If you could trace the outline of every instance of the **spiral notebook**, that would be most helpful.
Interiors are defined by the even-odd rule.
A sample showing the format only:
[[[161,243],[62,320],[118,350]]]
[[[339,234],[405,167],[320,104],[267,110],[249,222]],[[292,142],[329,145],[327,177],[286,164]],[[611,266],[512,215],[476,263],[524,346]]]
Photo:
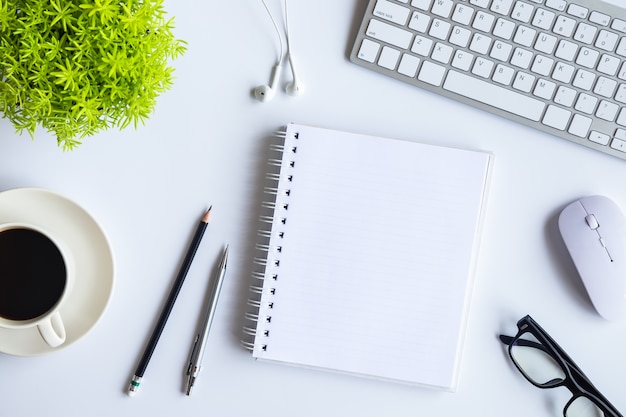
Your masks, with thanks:
[[[264,189],[270,198],[263,205],[253,280],[243,344],[251,350],[254,358],[433,387],[455,391],[477,253],[481,221],[486,199],[492,155],[487,153],[363,135],[289,123],[279,135],[283,140],[271,148],[277,155],[269,161],[268,186]]]

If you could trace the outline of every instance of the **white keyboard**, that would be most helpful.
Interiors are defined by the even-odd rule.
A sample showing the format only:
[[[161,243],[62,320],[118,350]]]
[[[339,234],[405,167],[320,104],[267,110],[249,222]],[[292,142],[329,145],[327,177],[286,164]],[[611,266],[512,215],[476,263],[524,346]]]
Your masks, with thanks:
[[[474,0],[370,0],[351,53],[351,62],[420,87],[494,113],[617,157],[626,160],[626,9],[596,0]]]

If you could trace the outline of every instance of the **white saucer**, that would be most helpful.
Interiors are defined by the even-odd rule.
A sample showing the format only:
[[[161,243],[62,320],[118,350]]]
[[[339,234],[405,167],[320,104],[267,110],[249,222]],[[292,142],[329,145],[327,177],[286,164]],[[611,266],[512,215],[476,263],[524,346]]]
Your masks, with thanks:
[[[0,329],[0,352],[22,356],[40,355],[53,352],[69,346],[87,334],[96,324],[106,309],[112,294],[114,279],[114,265],[112,252],[108,240],[98,224],[87,212],[71,200],[47,190],[36,188],[17,188],[0,193],[0,223],[11,222],[24,222],[39,225],[62,239],[73,254],[76,264],[76,279],[67,300],[60,310],[66,329],[66,342],[57,348],[51,348],[43,341],[36,327],[23,330]]]

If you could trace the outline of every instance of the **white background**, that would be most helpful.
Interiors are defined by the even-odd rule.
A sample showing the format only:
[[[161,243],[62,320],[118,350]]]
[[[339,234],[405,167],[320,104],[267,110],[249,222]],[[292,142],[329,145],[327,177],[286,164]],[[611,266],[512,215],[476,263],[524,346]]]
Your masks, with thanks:
[[[162,96],[148,124],[136,130],[110,131],[89,139],[73,152],[62,152],[51,135],[39,130],[34,141],[15,134],[10,122],[0,119],[0,190],[26,186],[44,187],[68,196],[89,211],[100,223],[111,241],[116,261],[116,285],[109,308],[97,326],[82,340],[48,356],[22,357],[0,354],[0,405],[2,415],[103,416],[157,415],[276,416],[356,415],[361,416],[471,415],[558,416],[568,396],[564,390],[539,390],[528,384],[511,365],[497,333],[515,334],[517,319],[529,313],[559,342],[618,409],[626,410],[623,383],[625,372],[626,321],[607,323],[595,313],[558,235],[555,218],[566,204],[584,195],[605,194],[626,209],[626,162],[530,129],[409,86],[353,65],[346,59],[367,1],[347,0],[290,1],[292,40],[298,71],[308,91],[297,99],[280,92],[272,102],[261,104],[250,97],[252,88],[267,81],[277,53],[276,33],[258,0],[223,1],[179,0],[165,3],[170,15],[176,18],[176,35],[190,43],[186,55],[174,62],[176,79],[173,89]],[[248,288],[268,133],[290,121],[395,138],[493,151],[496,159],[458,391],[448,393],[254,361],[239,344]],[[124,393],[201,214],[213,203],[211,223],[138,393],[132,400]],[[231,261],[209,341],[203,371],[191,398],[183,394],[183,372],[209,277],[226,242],[231,244]],[[273,9],[278,11],[278,0],[268,0]],[[280,88],[291,78],[286,70]]]

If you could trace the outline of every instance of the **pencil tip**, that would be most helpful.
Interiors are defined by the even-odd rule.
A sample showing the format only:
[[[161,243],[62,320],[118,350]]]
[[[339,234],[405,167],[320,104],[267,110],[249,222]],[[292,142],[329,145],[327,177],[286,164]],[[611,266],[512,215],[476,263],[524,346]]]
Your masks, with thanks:
[[[227,244],[221,258],[220,262],[220,266],[218,266],[222,269],[225,269],[227,264],[229,249],[229,245]]]
[[[204,215],[202,219],[202,222],[207,223],[209,222],[210,215],[212,207],[212,205],[211,205]]]
[[[195,380],[196,378],[192,376],[190,376],[188,381],[186,393],[187,396],[190,396],[192,390],[195,383]]]

